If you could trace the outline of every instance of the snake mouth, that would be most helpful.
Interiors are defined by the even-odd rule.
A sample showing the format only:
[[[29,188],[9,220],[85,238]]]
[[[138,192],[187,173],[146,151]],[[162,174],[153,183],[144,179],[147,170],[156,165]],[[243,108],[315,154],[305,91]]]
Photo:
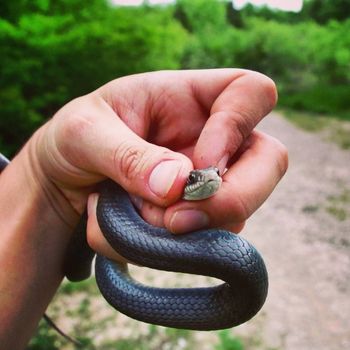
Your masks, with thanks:
[[[196,184],[188,185],[185,191],[187,193],[191,193],[210,183],[214,183],[218,181],[214,179],[208,179],[207,181],[203,181],[195,183]]]
[[[200,188],[206,183],[202,182],[197,182],[197,183],[189,185],[185,188],[185,193],[190,194],[188,193],[192,193],[196,191]]]

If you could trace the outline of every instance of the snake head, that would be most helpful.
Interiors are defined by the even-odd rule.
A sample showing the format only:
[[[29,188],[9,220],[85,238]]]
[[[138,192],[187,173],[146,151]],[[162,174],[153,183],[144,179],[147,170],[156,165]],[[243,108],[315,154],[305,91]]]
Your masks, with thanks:
[[[197,200],[202,200],[210,197],[214,195],[218,190],[222,182],[219,172],[218,168],[213,166],[203,169],[198,169],[191,171],[188,177],[186,185],[184,191],[183,199],[192,201]]]

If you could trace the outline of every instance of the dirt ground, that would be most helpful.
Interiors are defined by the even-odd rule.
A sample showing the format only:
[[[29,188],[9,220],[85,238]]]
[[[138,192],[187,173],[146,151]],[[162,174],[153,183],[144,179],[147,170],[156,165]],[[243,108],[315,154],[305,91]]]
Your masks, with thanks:
[[[242,234],[258,248],[265,260],[269,274],[270,285],[268,298],[261,312],[249,322],[234,329],[233,333],[245,340],[245,350],[331,350],[350,349],[350,150],[342,150],[335,144],[324,140],[324,135],[302,131],[275,112],[263,121],[259,128],[281,140],[289,150],[290,165],[286,176],[269,199],[253,216],[248,222]],[[193,280],[202,285],[206,278],[198,278],[137,268],[133,275],[142,281],[157,286],[193,285]],[[149,326],[118,314],[115,325],[100,336],[109,336],[127,338],[139,333],[146,332]],[[194,332],[195,343],[194,350],[211,350],[218,339],[215,332]],[[98,297],[96,307],[100,313],[111,312],[102,298]]]
[[[321,135],[308,133],[296,128],[275,112],[261,123],[260,129],[280,139],[287,147],[289,151],[290,166],[286,176],[269,199],[249,221],[243,235],[257,247],[264,257],[269,273],[270,285],[268,299],[261,313],[249,323],[237,328],[236,333],[257,338],[256,347],[252,343],[252,349],[311,350],[329,350],[350,349],[350,157],[350,153],[322,139]]]

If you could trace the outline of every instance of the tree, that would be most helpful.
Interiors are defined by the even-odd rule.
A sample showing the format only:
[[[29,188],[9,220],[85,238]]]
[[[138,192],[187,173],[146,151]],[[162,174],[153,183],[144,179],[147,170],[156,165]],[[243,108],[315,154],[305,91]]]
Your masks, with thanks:
[[[349,19],[350,15],[350,1],[346,0],[305,0],[303,11],[309,17],[315,19],[319,23],[324,24],[331,20],[345,21],[345,20]]]
[[[32,132],[64,104],[73,98],[91,91],[108,81],[123,75],[152,70],[178,68],[187,38],[186,33],[180,25],[174,20],[171,8],[163,9],[141,7],[135,8],[109,7],[105,1],[99,0],[84,3],[81,8],[82,0],[37,0],[32,2],[22,1],[17,10],[22,10],[15,19],[11,12],[15,7],[8,6],[7,14],[10,19],[0,19],[0,47],[2,54],[0,81],[0,104],[2,108],[0,123],[1,130],[0,147],[10,155],[25,141]]]

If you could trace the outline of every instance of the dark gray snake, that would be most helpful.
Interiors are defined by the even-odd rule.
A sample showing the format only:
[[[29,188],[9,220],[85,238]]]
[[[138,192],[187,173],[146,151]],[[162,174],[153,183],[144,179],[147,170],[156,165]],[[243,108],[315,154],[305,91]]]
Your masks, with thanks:
[[[212,330],[233,327],[250,319],[260,310],[267,296],[268,284],[267,272],[261,256],[253,246],[241,237],[220,229],[207,229],[184,235],[173,235],[165,229],[152,226],[145,222],[135,210],[126,192],[119,185],[107,180],[101,185],[97,213],[98,222],[105,237],[115,250],[125,258],[137,264],[156,269],[211,276],[226,281],[222,285],[206,288],[156,288],[143,285],[132,279],[128,272],[127,265],[114,262],[102,256],[97,256],[95,267],[97,284],[104,297],[114,308],[131,317],[144,322],[170,327],[197,330]],[[78,226],[67,255],[65,269],[67,277],[72,280],[80,280],[89,276],[91,261],[94,255],[86,241],[86,218],[83,218]],[[191,186],[191,175],[189,181]]]

